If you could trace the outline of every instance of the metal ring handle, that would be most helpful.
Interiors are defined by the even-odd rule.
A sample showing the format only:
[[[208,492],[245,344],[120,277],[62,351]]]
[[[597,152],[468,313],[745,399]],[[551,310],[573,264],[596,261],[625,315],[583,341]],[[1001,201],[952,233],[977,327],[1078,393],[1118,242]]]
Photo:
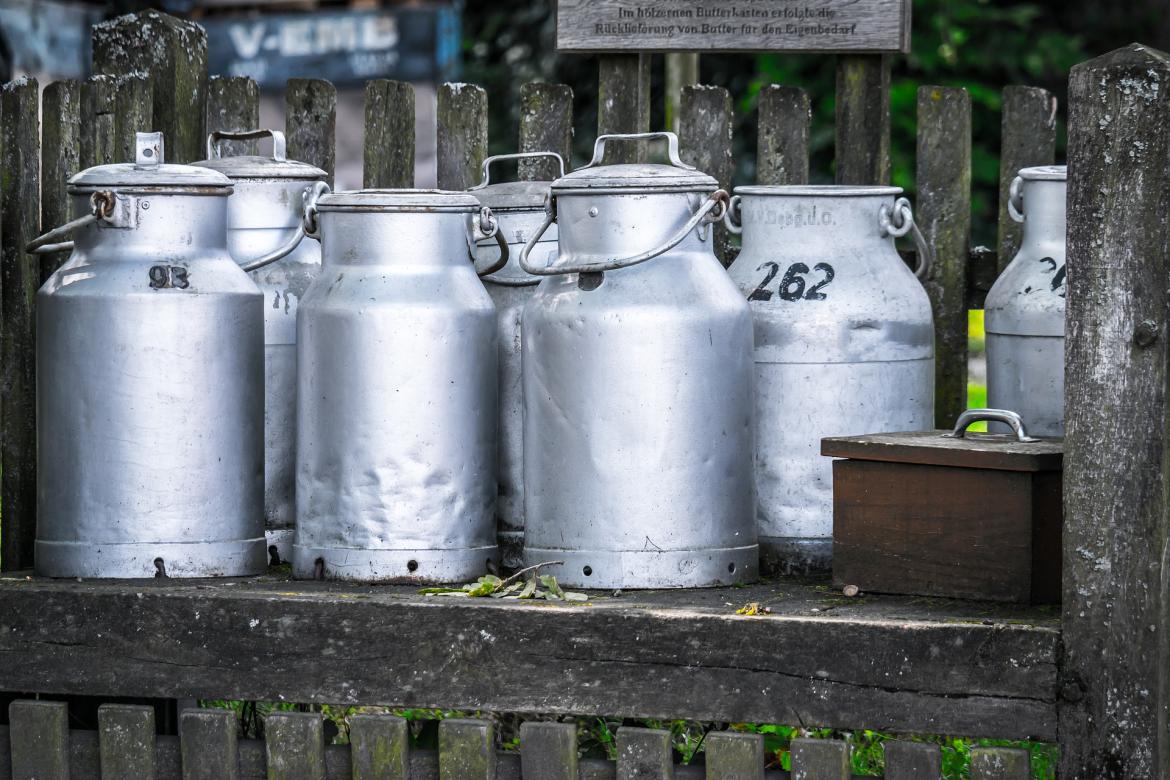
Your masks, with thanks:
[[[593,158],[590,162],[578,170],[582,170],[600,165],[604,157],[605,145],[608,140],[644,140],[665,139],[668,144],[668,158],[671,165],[684,170],[696,170],[696,168],[681,161],[679,154],[679,141],[677,136],[674,132],[661,131],[655,132],[628,134],[605,134],[598,137],[595,142]]]
[[[728,203],[726,210],[723,216],[723,223],[728,232],[739,236],[743,231],[741,207],[742,199],[740,195],[732,195]]]
[[[302,209],[302,226],[305,236],[320,240],[318,217],[318,200],[332,191],[326,182],[317,181],[308,186],[302,193],[303,204]]]
[[[1036,442],[1040,440],[1027,435],[1022,419],[1017,413],[1008,410],[984,408],[982,409],[970,409],[961,413],[952,432],[943,434],[944,437],[961,439],[965,437],[966,429],[975,422],[984,421],[1000,422],[1011,427],[1018,441],[1024,443]]]
[[[613,259],[599,263],[555,265],[543,267],[528,264],[529,254],[541,237],[556,219],[555,213],[550,207],[546,220],[539,230],[529,239],[519,257],[519,264],[524,271],[533,275],[544,276],[608,271],[633,266],[657,257],[678,245],[717,207],[723,207],[715,216],[710,217],[711,223],[723,218],[729,198],[727,191],[720,189],[710,195],[694,215],[673,235],[664,243],[652,249],[637,255]]]
[[[286,243],[265,255],[246,262],[238,263],[242,270],[250,272],[260,269],[281,259],[292,253],[309,233],[308,226],[309,221],[308,212],[312,211],[313,237],[316,237],[316,205],[319,198],[330,191],[328,185],[323,182],[315,182],[302,192],[302,200],[304,204],[302,220],[298,225],[293,235]]]
[[[1008,213],[1012,220],[1018,223],[1023,223],[1025,220],[1022,188],[1023,180],[1021,176],[1016,176],[1009,187],[1009,193],[1007,205]]]
[[[286,162],[286,139],[283,132],[269,129],[258,129],[247,131],[212,131],[207,138],[207,159],[215,159],[220,157],[218,146],[218,140],[254,140],[269,137],[273,139],[273,159],[279,162]]]
[[[899,238],[911,233],[915,243],[917,259],[917,266],[914,270],[914,274],[920,281],[926,279],[933,264],[933,252],[915,221],[911,205],[907,198],[899,198],[895,201],[893,209],[884,204],[879,211],[879,230],[882,237]]]
[[[496,272],[506,266],[510,257],[510,248],[504,235],[499,229],[498,219],[494,215],[489,207],[482,206],[474,226],[474,230],[477,236],[468,242],[469,256],[474,267],[476,258],[475,249],[480,239],[494,238],[500,251],[497,260],[485,269],[476,269],[477,276],[483,277]]]
[[[24,251],[29,254],[39,255],[50,254],[74,249],[74,241],[56,242],[74,231],[91,223],[107,218],[113,213],[116,202],[116,195],[111,191],[95,191],[90,197],[91,213],[68,222],[43,234],[26,244]]]
[[[563,157],[557,153],[549,151],[538,151],[490,156],[484,160],[481,169],[482,178],[479,184],[469,188],[468,192],[482,189],[490,185],[490,174],[489,170],[492,163],[500,161],[539,158],[551,158],[557,161],[561,177],[565,176],[565,165]]]

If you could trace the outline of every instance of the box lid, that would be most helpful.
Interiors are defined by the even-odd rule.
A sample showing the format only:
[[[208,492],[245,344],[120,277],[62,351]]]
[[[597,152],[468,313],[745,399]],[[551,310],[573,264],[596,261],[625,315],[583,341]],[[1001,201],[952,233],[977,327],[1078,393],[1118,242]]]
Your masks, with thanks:
[[[1063,439],[1055,438],[1036,439],[1028,436],[1018,416],[1009,411],[981,409],[968,411],[961,415],[954,431],[942,430],[884,433],[822,439],[821,455],[860,460],[1027,472],[1056,471],[1062,470],[1063,454]],[[966,427],[978,420],[995,420],[1010,425],[1014,430],[1009,434],[966,433]]]

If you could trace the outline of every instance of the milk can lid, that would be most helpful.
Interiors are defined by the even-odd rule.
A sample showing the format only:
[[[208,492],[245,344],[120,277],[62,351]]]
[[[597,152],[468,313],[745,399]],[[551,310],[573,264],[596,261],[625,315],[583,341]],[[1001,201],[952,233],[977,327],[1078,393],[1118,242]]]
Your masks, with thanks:
[[[660,132],[623,135],[604,135],[597,138],[592,162],[560,178],[552,184],[552,191],[557,194],[583,190],[633,193],[638,192],[710,192],[718,188],[718,182],[712,177],[682,162],[679,156],[678,140],[674,133]],[[668,143],[668,164],[626,164],[602,165],[606,142],[611,140],[644,141],[651,139],[665,139]]]
[[[272,179],[323,180],[328,177],[326,171],[307,163],[286,159],[286,139],[282,132],[268,129],[260,129],[250,131],[238,132],[216,131],[209,134],[207,141],[207,158],[191,165],[218,171],[233,179]],[[226,140],[254,140],[271,136],[273,143],[273,152],[271,156],[257,155],[221,156],[220,142]]]
[[[232,181],[222,174],[205,168],[185,165],[165,164],[162,133],[137,133],[136,138],[136,162],[95,166],[82,171],[70,178],[68,182],[70,188],[91,188],[162,187],[185,188],[190,187],[223,189],[232,187]]]
[[[554,159],[560,169],[560,176],[564,177],[564,160],[559,154],[552,152],[528,152],[522,153],[491,156],[484,160],[482,168],[482,177],[480,183],[468,189],[482,204],[491,208],[494,212],[543,210],[552,182],[547,180],[537,181],[491,182],[490,171],[492,163],[508,160],[520,161],[525,159],[544,158]]]
[[[337,210],[342,211],[363,210],[393,212],[400,211],[435,212],[469,212],[478,211],[481,205],[475,197],[464,192],[418,189],[370,189],[353,191],[341,191],[322,196],[318,202],[318,210],[323,211]]]
[[[1067,166],[1061,165],[1050,165],[1048,166],[1037,166],[1024,168],[1018,171],[1018,176],[1025,181],[1067,181]]]

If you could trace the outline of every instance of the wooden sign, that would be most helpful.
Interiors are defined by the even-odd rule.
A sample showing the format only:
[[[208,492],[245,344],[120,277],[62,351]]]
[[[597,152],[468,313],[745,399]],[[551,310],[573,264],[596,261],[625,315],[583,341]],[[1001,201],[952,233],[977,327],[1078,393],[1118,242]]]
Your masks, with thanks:
[[[562,51],[592,52],[623,51],[752,51],[857,52],[910,51],[911,0],[559,0],[557,7],[557,48]]]

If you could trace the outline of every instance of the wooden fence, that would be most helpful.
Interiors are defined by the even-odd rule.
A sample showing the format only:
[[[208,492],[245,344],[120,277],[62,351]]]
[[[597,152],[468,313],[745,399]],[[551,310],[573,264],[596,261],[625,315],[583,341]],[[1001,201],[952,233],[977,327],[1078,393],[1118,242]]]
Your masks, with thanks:
[[[595,597],[590,607],[434,602],[405,589],[295,583],[278,576],[236,582],[48,583],[19,574],[0,577],[0,690],[61,696],[251,699],[743,722],[1058,740],[1066,777],[1153,777],[1170,775],[1170,610],[1168,409],[1170,237],[1170,59],[1136,45],[1074,68],[1070,94],[1067,403],[1063,612],[893,598],[848,599],[783,579],[741,590]],[[0,93],[0,395],[3,529],[0,568],[12,573],[30,567],[35,526],[35,291],[55,264],[22,253],[27,240],[69,218],[64,178],[89,165],[128,160],[133,131],[162,130],[171,163],[201,159],[206,128],[245,129],[258,124],[257,88],[245,79],[207,78],[205,40],[199,26],[149,11],[94,28],[94,78],[39,87],[34,81],[12,81]],[[266,744],[238,741],[224,714],[184,712],[180,739],[155,734],[148,709],[104,709],[98,734],[68,731],[64,704],[19,701],[0,735],[0,778],[91,777],[149,777],[227,777],[314,778],[429,776],[448,778],[688,777],[701,770],[672,766],[665,732],[622,729],[616,766],[576,765],[575,733],[563,724],[529,725],[518,757],[497,757],[487,724],[445,721],[438,754],[405,757],[402,722],[386,716],[360,720],[352,747],[324,747],[318,716],[301,713],[270,715]],[[917,219],[937,257],[926,286],[934,306],[937,332],[937,422],[949,426],[966,401],[966,318],[1019,242],[1018,227],[1006,217],[1006,186],[1019,167],[1053,162],[1056,110],[1050,94],[1013,86],[1004,90],[1000,226],[997,252],[969,248],[971,104],[962,89],[925,85],[918,92]],[[838,58],[836,181],[855,184],[885,182],[889,172],[889,60],[883,56]],[[390,187],[413,184],[413,94],[408,85],[382,81],[367,85],[364,185]],[[487,146],[487,93],[472,85],[443,85],[438,96],[438,184],[462,190],[476,181]],[[758,168],[760,183],[801,183],[808,178],[809,97],[796,88],[773,85],[760,96]],[[731,98],[721,87],[688,87],[679,106],[684,157],[728,185],[731,169]],[[334,170],[335,89],[328,82],[297,78],[286,89],[288,156]],[[599,59],[599,132],[642,132],[649,124],[648,59],[642,54]],[[519,149],[570,152],[572,92],[564,85],[529,84],[521,90]],[[709,737],[706,777],[761,777],[765,771],[759,738],[718,732]],[[837,741],[801,741],[795,744],[793,778],[846,778],[847,749]],[[937,753],[929,747],[898,742],[887,747],[887,777],[937,776]],[[987,749],[975,758],[974,777],[1026,777],[1027,754]],[[766,602],[773,614],[754,618],[734,615],[734,600]],[[614,149],[614,160],[639,158],[644,148]],[[550,175],[538,161],[522,169],[529,178]]]

